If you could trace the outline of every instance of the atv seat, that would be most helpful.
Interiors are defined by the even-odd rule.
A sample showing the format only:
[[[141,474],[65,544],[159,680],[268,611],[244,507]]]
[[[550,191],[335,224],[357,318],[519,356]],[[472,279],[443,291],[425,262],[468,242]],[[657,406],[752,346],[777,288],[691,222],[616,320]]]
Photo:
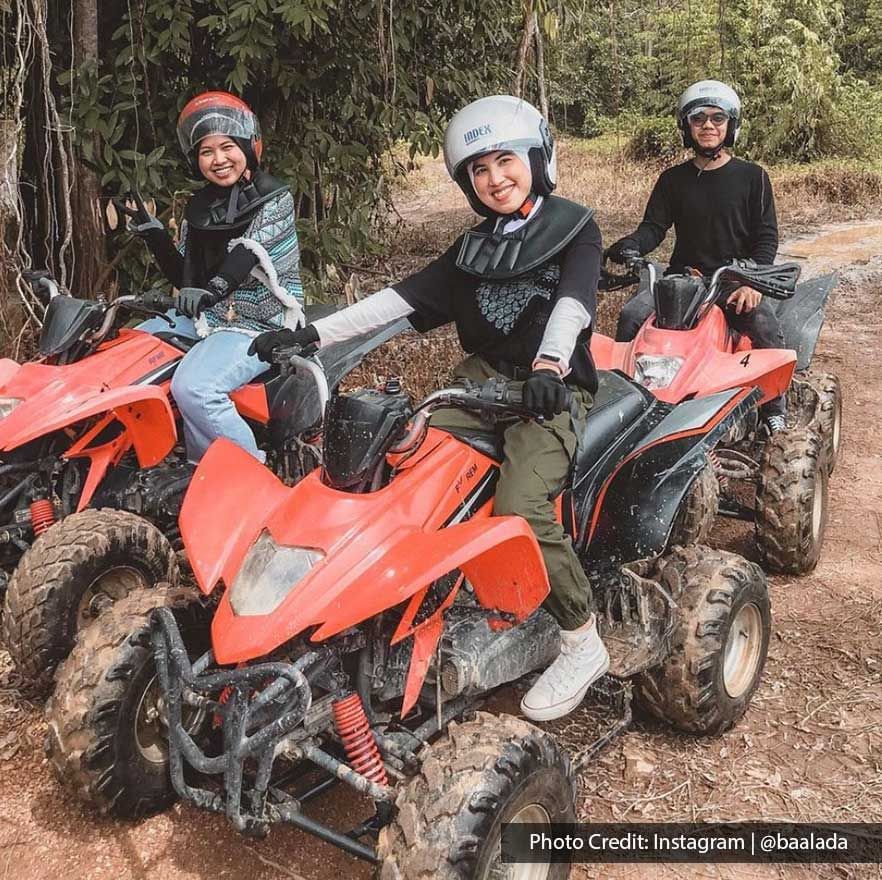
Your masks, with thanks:
[[[652,396],[619,372],[600,370],[598,374],[599,386],[594,398],[594,404],[588,415],[577,453],[576,473],[583,473],[590,468],[618,437],[652,406]]]
[[[172,330],[167,331],[158,331],[151,334],[155,337],[167,343],[184,352],[188,351],[201,340],[188,336],[180,335]]]
[[[502,434],[489,430],[462,428],[444,428],[445,432],[450,434],[482,454],[498,462],[502,462],[504,455],[504,439]]]

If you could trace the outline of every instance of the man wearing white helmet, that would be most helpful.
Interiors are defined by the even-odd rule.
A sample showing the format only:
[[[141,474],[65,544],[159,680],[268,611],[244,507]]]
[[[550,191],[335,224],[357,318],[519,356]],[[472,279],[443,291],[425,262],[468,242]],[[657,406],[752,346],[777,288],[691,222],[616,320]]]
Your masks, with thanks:
[[[606,255],[621,263],[630,251],[643,255],[657,248],[673,225],[676,236],[669,272],[681,273],[693,269],[708,275],[735,259],[751,259],[760,264],[773,264],[777,252],[778,234],[774,199],[768,175],[759,165],[734,158],[729,151],[736,141],[741,127],[741,105],[737,94],[728,86],[712,79],[692,84],[679,98],[678,119],[684,145],[694,151],[693,159],[662,172],[653,190],[638,230],[613,244]],[[755,348],[784,348],[783,336],[772,304],[749,286],[726,289],[718,302],[734,330],[749,337]],[[650,291],[641,291],[622,308],[615,337],[619,342],[633,339],[654,308]],[[784,397],[767,402],[762,409],[769,433],[784,429]]]
[[[447,168],[475,211],[487,218],[421,271],[337,313],[300,330],[266,333],[256,339],[251,350],[264,360],[280,345],[340,342],[406,316],[420,332],[453,322],[468,356],[456,368],[456,376],[482,383],[493,376],[523,382],[523,404],[545,417],[545,422],[521,421],[505,430],[505,452],[494,502],[494,513],[522,515],[536,532],[552,587],[545,605],[562,627],[562,653],[524,697],[521,710],[534,721],[561,717],[577,707],[591,683],[606,671],[610,659],[595,627],[590,586],[569,539],[556,519],[553,500],[562,490],[575,452],[578,432],[598,384],[588,347],[602,256],[600,233],[589,209],[551,194],[556,184],[556,150],[546,122],[531,104],[510,96],[492,96],[471,103],[452,118],[445,135],[444,154]],[[472,415],[444,410],[433,417],[432,425],[454,432],[477,426]],[[566,407],[571,394],[575,403],[576,416]]]

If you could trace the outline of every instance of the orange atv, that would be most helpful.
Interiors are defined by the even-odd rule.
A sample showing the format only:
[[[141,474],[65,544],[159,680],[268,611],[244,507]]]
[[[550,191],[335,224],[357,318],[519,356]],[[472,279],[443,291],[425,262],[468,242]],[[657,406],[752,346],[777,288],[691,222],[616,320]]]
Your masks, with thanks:
[[[763,267],[741,261],[719,268],[710,279],[688,275],[658,275],[654,264],[636,254],[626,260],[630,273],[621,277],[605,273],[603,285],[608,291],[638,282],[642,271],[656,307],[631,341],[619,342],[595,332],[590,349],[598,368],[622,370],[662,400],[673,403],[733,388],[748,387],[759,389],[758,405],[786,393],[788,400],[787,428],[770,436],[759,425],[756,410],[711,452],[713,470],[699,487],[706,516],[712,519],[718,508],[723,515],[753,522],[760,556],[768,571],[798,574],[812,570],[820,558],[827,518],[828,480],[840,448],[842,403],[839,382],[834,375],[809,371],[828,297],[836,282],[835,274],[796,285],[800,267],[794,263]],[[780,349],[754,349],[749,338],[732,330],[716,301],[724,284],[750,286],[773,299],[786,344]]]
[[[609,698],[608,720],[571,760],[551,733],[512,716],[473,713],[501,688],[547,666],[559,652],[559,627],[541,607],[550,587],[536,538],[523,518],[490,515],[502,457],[500,425],[531,416],[509,383],[465,384],[435,392],[412,411],[408,398],[393,388],[334,397],[327,408],[323,466],[291,488],[227,440],[214,443],[195,472],[180,515],[181,531],[200,591],[167,585],[130,593],[84,630],[58,675],[57,689],[47,708],[49,755],[59,777],[94,808],[134,818],[163,809],[177,797],[226,816],[244,834],[264,835],[273,823],[289,823],[376,865],[383,877],[488,878],[500,876],[500,823],[574,821],[576,769],[629,723],[631,691],[646,710],[687,732],[713,735],[732,727],[745,712],[762,673],[772,623],[763,571],[741,557],[693,543],[681,511],[708,450],[755,406],[756,392],[741,388],[670,406],[619,374],[604,371],[568,486],[555,503],[593,584],[600,631],[611,654],[610,674],[594,689]],[[355,829],[332,829],[305,815],[302,805],[339,782],[374,801],[374,815]],[[485,428],[449,433],[431,427],[430,415],[444,406],[481,414]],[[557,865],[509,876],[565,877],[569,867]]]
[[[176,519],[193,470],[177,443],[179,418],[169,391],[172,375],[188,349],[198,342],[169,330],[152,334],[120,326],[133,315],[163,313],[174,306],[172,298],[153,292],[140,296],[120,296],[110,303],[61,295],[47,272],[27,276],[47,306],[39,341],[39,358],[26,364],[0,358],[0,595],[4,594],[3,643],[31,692],[46,692],[55,668],[72,646],[75,634],[113,601],[133,589],[178,576],[173,545],[180,546]],[[275,368],[231,395],[240,413],[249,421],[273,471],[291,484],[318,464],[321,414],[312,380]],[[322,352],[322,379],[334,386],[370,351],[401,329],[400,323]],[[115,563],[99,571],[90,562],[96,545],[109,547]],[[332,307],[308,308],[311,320]]]

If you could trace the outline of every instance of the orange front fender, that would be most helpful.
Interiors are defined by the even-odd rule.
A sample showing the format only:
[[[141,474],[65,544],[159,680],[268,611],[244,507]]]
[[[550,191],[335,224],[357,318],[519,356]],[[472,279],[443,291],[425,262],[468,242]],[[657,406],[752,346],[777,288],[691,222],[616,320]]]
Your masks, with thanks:
[[[87,401],[68,408],[62,398],[57,409],[38,422],[30,421],[25,425],[19,424],[4,435],[4,449],[14,449],[34,439],[65,428],[75,423],[101,414],[110,413],[124,425],[130,437],[141,467],[149,467],[158,463],[172,450],[177,437],[174,416],[166,393],[156,385],[114,387],[93,395]]]
[[[265,655],[312,625],[319,624],[311,640],[322,641],[401,603],[453,569],[460,568],[472,584],[481,603],[524,619],[542,602],[549,590],[547,574],[536,538],[526,521],[519,517],[484,517],[429,533],[414,530],[400,535],[398,541],[389,548],[378,548],[373,563],[347,578],[338,572],[328,575],[328,565],[319,564],[292,591],[280,607],[268,615],[236,616],[231,607],[228,591],[222,598],[212,625],[212,641],[219,664],[242,662]]]

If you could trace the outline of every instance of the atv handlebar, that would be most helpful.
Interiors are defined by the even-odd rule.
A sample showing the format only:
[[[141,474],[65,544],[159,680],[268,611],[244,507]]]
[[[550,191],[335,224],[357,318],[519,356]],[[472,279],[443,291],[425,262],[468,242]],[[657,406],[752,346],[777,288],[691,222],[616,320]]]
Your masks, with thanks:
[[[279,366],[282,376],[293,375],[299,369],[303,369],[313,377],[318,392],[320,409],[323,414],[330,397],[330,388],[326,374],[322,365],[317,358],[311,356],[316,350],[315,346],[307,346],[294,345],[274,349],[271,354],[271,364]]]
[[[61,294],[58,284],[52,277],[48,270],[26,270],[22,272],[22,278],[30,284],[33,294],[44,306],[48,306],[49,301],[55,297]]]
[[[765,296],[780,300],[792,298],[802,268],[797,263],[787,263],[772,265],[758,265],[751,260],[734,260],[729,264],[719,267],[707,281],[707,293],[703,300],[703,305],[715,302],[723,282],[733,282],[750,287]],[[628,271],[624,274],[611,273],[604,264],[598,286],[599,291],[611,292],[639,283],[641,271],[646,270],[649,274],[649,290],[653,292],[658,276],[658,270],[653,262],[635,252],[624,255],[623,263]],[[604,253],[605,264],[610,258]]]
[[[151,290],[141,296],[135,295],[127,295],[118,297],[107,306],[101,326],[91,337],[92,342],[100,342],[109,332],[116,318],[117,312],[122,308],[154,314],[166,321],[170,326],[174,326],[174,321],[167,316],[165,312],[175,307],[175,299],[158,291]]]
[[[420,443],[425,435],[431,415],[437,410],[445,408],[457,408],[475,412],[488,421],[512,418],[542,421],[542,416],[523,406],[522,387],[511,387],[507,380],[492,378],[481,384],[464,380],[462,385],[438,390],[432,393],[417,406],[406,432],[400,441],[390,448],[390,453],[397,454],[410,451]]]

